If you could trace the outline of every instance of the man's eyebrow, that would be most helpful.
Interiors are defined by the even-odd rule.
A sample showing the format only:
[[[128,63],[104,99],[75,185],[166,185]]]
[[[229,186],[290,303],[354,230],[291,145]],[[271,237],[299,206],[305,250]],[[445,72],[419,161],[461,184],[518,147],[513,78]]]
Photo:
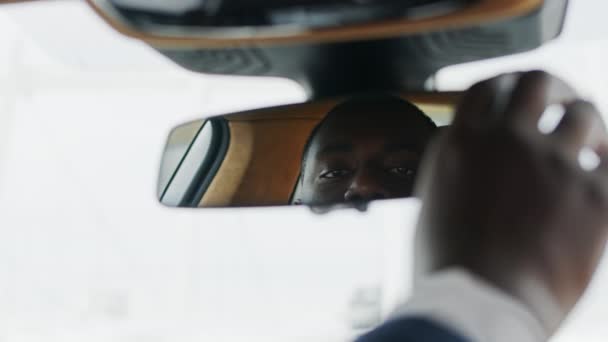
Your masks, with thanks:
[[[352,144],[348,143],[338,143],[334,144],[329,144],[324,146],[320,148],[317,154],[322,155],[334,153],[343,153],[352,152],[354,148]]]

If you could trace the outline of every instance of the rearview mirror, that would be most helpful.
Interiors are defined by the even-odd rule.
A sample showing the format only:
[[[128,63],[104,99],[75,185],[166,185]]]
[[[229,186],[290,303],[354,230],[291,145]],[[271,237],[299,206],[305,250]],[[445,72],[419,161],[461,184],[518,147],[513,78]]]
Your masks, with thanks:
[[[337,206],[363,207],[371,200],[411,196],[418,171],[418,166],[428,142],[445,125],[450,122],[454,105],[459,97],[459,93],[431,93],[396,95],[384,94],[368,94],[254,110],[203,119],[181,125],[172,130],[166,144],[159,175],[158,198],[164,205],[175,207],[230,207],[302,204],[317,208],[329,208]]]

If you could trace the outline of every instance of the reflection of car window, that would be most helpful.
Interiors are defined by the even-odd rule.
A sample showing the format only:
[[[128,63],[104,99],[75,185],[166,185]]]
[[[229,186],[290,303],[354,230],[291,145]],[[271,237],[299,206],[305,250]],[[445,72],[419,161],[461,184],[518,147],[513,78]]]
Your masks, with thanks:
[[[191,144],[205,122],[204,120],[197,120],[197,121],[185,124],[175,128],[171,133],[166,144],[160,169],[159,176],[157,195],[160,198],[168,185],[171,178],[175,173],[179,165]]]
[[[452,105],[442,104],[420,103],[415,103],[425,114],[431,118],[436,125],[440,127],[449,125],[453,118],[454,113],[454,109]]]
[[[172,141],[170,140],[167,146],[169,156],[169,160],[163,160],[163,167],[166,161],[172,164],[165,167],[167,171],[174,170],[167,182],[161,198],[162,203],[171,206],[179,205],[188,190],[191,183],[208,154],[211,148],[213,135],[213,126],[208,122],[199,121],[195,126],[200,128],[194,140],[189,139],[184,140],[191,131],[191,127],[178,127],[172,134],[171,138],[178,143],[171,145]],[[161,177],[165,176],[165,171],[161,171]],[[191,144],[185,145],[185,141],[191,142]],[[179,131],[182,128],[184,132]]]

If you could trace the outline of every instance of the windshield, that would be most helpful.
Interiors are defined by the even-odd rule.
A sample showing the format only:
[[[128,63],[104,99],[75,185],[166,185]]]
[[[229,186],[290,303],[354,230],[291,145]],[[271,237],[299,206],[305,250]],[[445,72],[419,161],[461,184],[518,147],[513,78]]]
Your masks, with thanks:
[[[374,203],[366,213],[347,210],[319,216],[302,207],[182,211],[163,207],[156,200],[157,169],[167,131],[181,123],[204,116],[305,100],[304,91],[292,82],[275,79],[204,76],[182,70],[143,44],[115,33],[80,0],[14,4],[0,9],[0,180],[0,340],[5,341],[343,341],[379,322],[409,293],[412,257],[411,248],[419,202],[413,199]],[[439,89],[463,89],[484,77],[511,70],[543,68],[564,77],[608,112],[608,103],[603,93],[608,90],[608,25],[603,16],[608,6],[598,1],[573,0],[563,37],[536,52],[447,68],[436,75]],[[608,301],[602,290],[608,287],[608,266],[604,262],[589,292],[554,342],[604,341],[608,331],[605,320]]]
[[[569,2],[568,12],[562,34],[555,40],[536,50],[521,54],[447,67],[439,71],[436,76],[436,85],[439,90],[463,90],[480,80],[502,73],[517,71],[537,69],[545,70],[559,76],[573,85],[583,95],[593,100],[604,113],[608,112],[608,99],[606,95],[608,84],[605,76],[608,72],[608,23],[605,23],[605,14],[608,9],[608,3],[579,0],[574,0]]]

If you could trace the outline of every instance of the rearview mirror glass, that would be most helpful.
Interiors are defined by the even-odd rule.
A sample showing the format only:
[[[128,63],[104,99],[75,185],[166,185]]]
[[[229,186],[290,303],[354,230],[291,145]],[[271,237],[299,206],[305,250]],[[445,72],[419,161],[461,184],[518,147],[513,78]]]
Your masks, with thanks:
[[[159,173],[158,197],[163,204],[175,207],[229,207],[285,205],[308,205],[314,208],[329,208],[337,206],[363,207],[372,200],[412,196],[414,184],[418,175],[418,167],[428,142],[451,120],[453,107],[459,95],[455,93],[398,94],[367,94],[299,104],[260,109],[197,120],[177,127],[169,134]]]

